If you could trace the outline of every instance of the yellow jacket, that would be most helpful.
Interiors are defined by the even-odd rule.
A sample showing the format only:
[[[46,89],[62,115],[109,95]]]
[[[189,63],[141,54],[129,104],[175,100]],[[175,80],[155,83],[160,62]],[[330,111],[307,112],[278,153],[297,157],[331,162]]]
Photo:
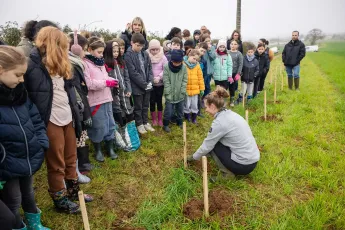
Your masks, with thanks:
[[[200,91],[204,91],[205,89],[204,81],[202,72],[199,62],[194,68],[190,68],[187,64],[184,63],[187,69],[188,77],[188,81],[186,89],[187,91],[187,95],[190,96],[199,95],[200,93]]]

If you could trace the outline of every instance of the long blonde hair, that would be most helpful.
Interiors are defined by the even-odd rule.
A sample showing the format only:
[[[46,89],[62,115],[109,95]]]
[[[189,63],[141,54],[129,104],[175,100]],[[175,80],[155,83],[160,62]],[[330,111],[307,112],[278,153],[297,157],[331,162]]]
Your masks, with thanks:
[[[26,58],[23,54],[23,53],[18,50],[17,48],[9,46],[0,46],[0,66],[6,71],[11,70],[16,68],[16,66],[26,64]]]
[[[67,37],[64,33],[57,28],[49,26],[50,27],[45,27],[40,30],[36,38],[35,43],[41,54],[43,56],[42,61],[46,67],[50,75],[50,76],[54,76],[58,75],[66,79],[70,79],[72,76],[72,67],[68,57],[68,51],[69,45]]]
[[[136,22],[140,22],[140,23],[142,26],[142,30],[140,31],[142,35],[143,34],[145,38],[147,34],[146,31],[145,25],[143,21],[140,17],[135,17],[132,21],[132,27],[133,25],[133,23]],[[133,27],[130,29],[132,29],[133,32]]]

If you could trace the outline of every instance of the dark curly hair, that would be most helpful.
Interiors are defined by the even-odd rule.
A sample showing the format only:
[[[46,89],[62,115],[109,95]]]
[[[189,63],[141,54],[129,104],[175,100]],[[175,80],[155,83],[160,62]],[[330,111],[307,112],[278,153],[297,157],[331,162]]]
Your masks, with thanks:
[[[169,33],[165,38],[166,40],[170,40],[175,37],[177,36],[175,35],[181,32],[181,29],[176,27],[175,27],[171,28],[171,29]]]
[[[58,25],[57,24],[47,20],[43,20],[39,21],[31,20],[32,21],[28,21],[23,28],[23,30],[22,32],[24,37],[25,37],[31,41],[33,41],[40,30],[45,27],[50,26],[60,29]]]

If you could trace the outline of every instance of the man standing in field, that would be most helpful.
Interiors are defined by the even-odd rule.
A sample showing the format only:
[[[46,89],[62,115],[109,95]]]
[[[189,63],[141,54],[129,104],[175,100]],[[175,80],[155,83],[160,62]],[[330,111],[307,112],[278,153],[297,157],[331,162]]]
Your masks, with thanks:
[[[300,64],[301,60],[305,57],[305,46],[303,42],[299,40],[299,32],[297,31],[293,31],[292,34],[292,40],[288,43],[286,44],[282,53],[282,60],[284,64],[288,77],[288,85],[290,90],[292,90],[293,84],[293,82],[295,86],[295,90],[299,90],[299,82]]]

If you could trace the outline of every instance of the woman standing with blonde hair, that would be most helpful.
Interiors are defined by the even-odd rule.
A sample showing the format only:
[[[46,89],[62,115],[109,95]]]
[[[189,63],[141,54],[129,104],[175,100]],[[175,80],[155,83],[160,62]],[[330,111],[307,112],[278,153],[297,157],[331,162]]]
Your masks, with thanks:
[[[147,50],[148,46],[147,37],[146,39],[147,34],[145,26],[143,20],[139,17],[137,17],[132,20],[132,23],[128,23],[126,27],[126,30],[123,32],[122,33],[120,37],[125,41],[125,53],[127,50],[131,45],[131,38],[133,33],[141,33],[144,37],[146,41],[143,49],[146,50]]]
[[[68,41],[66,36],[63,32],[56,28],[48,26],[40,30],[35,40],[36,48],[32,49],[27,71],[25,75],[25,85],[30,98],[37,107],[42,119],[47,127],[47,135],[49,139],[49,148],[45,153],[45,157],[48,173],[49,192],[54,202],[56,208],[67,213],[75,213],[79,211],[79,206],[73,201],[78,199],[79,185],[76,170],[76,135],[74,125],[79,122],[80,116],[74,88],[65,82],[72,77],[72,67],[68,57]],[[85,201],[92,201],[92,197],[85,195]]]

